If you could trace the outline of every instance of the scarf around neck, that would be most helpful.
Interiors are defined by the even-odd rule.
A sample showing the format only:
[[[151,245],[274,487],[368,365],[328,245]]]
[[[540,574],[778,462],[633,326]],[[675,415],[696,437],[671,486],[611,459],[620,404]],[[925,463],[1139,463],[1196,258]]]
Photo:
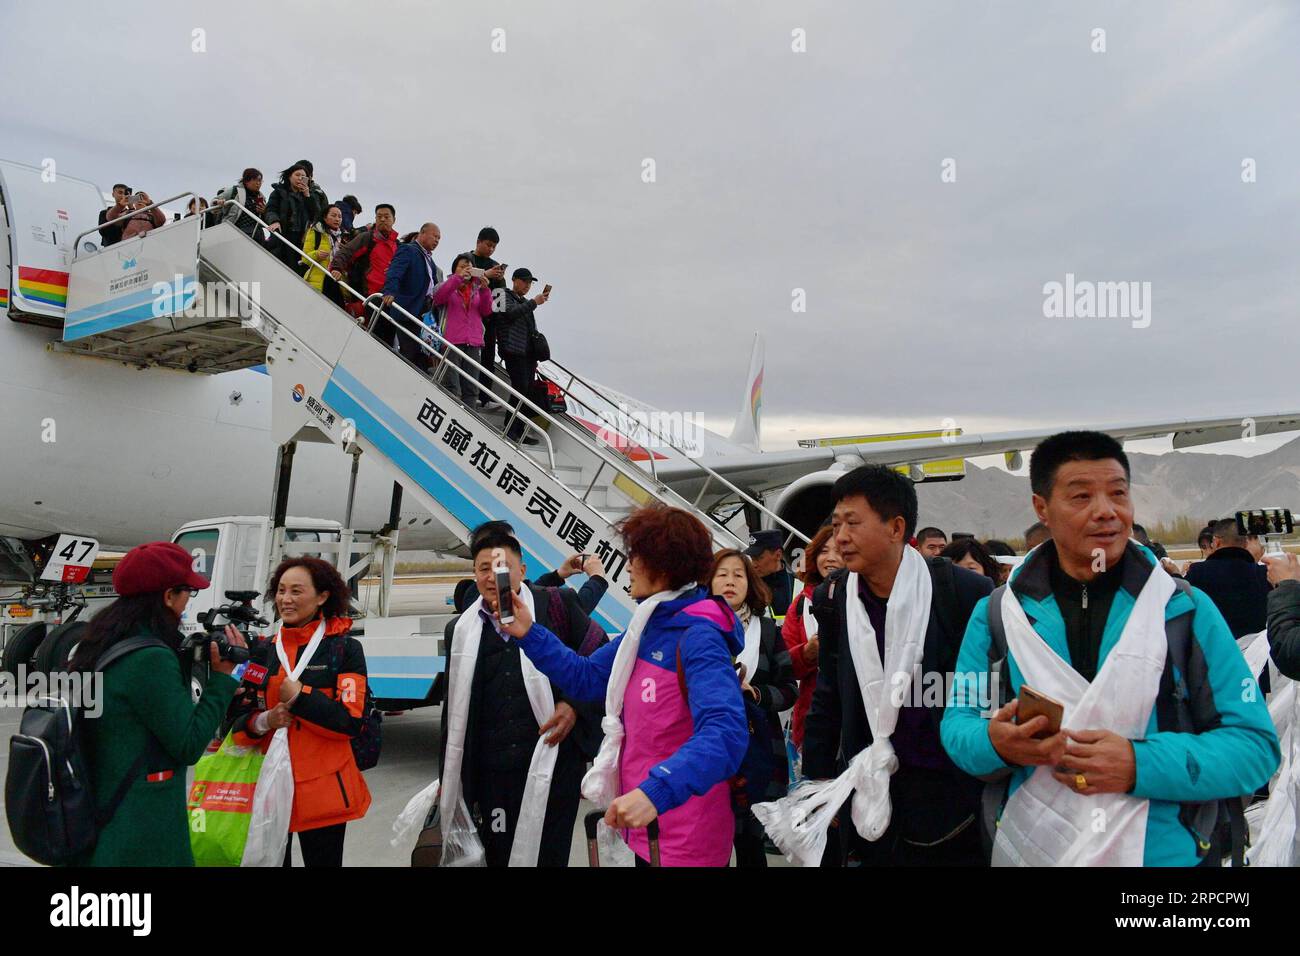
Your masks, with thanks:
[[[469,709],[474,677],[485,622],[479,614],[485,604],[482,595],[457,619],[448,669],[447,747],[438,800],[443,831],[444,845],[441,866],[478,866],[484,863],[484,850],[463,796],[462,770]],[[545,736],[539,736],[531,760],[509,860],[509,866],[536,866],[552,778],[559,747],[548,744]],[[522,652],[520,662],[525,690],[538,726],[550,718],[556,708],[551,683]],[[520,587],[519,596],[535,619],[534,598],[527,584]]]
[[[906,546],[886,607],[883,662],[875,633],[858,592],[858,574],[851,573],[843,580],[849,659],[854,670],[872,736],[872,743],[854,756],[840,777],[827,781],[802,781],[783,799],[754,806],[753,812],[778,848],[800,866],[820,865],[830,824],[845,801],[851,797],[851,818],[859,835],[870,842],[882,837],[891,822],[890,778],[899,765],[890,739],[897,725],[899,712],[919,671],[930,617],[932,582],[927,562],[916,550]]]

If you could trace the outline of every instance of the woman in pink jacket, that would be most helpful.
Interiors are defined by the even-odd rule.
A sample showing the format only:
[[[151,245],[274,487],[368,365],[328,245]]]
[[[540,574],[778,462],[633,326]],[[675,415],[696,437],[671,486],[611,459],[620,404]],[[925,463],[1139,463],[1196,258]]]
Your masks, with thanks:
[[[492,298],[485,278],[471,275],[472,262],[468,254],[461,254],[453,261],[451,275],[434,291],[433,302],[435,309],[446,306],[446,319],[442,335],[475,363],[480,362],[484,336],[484,320],[492,312]],[[478,368],[460,355],[450,351],[445,359],[466,372],[459,377],[459,389],[463,402],[471,408],[475,406],[478,394]],[[454,392],[458,389],[456,382],[448,382],[447,387]]]
[[[513,623],[502,626],[537,668],[574,700],[606,700],[605,738],[582,787],[583,795],[606,810],[605,823],[621,831],[642,865],[649,865],[646,825],[658,819],[662,865],[727,867],[735,831],[730,779],[738,771],[749,744],[748,724],[733,659],[744,647],[744,633],[733,610],[698,583],[709,574],[712,562],[712,535],[696,517],[680,509],[650,505],[626,517],[618,527],[625,541],[630,594],[640,604],[626,631],[585,658],[576,654],[547,629],[534,623],[528,608],[515,596]]]

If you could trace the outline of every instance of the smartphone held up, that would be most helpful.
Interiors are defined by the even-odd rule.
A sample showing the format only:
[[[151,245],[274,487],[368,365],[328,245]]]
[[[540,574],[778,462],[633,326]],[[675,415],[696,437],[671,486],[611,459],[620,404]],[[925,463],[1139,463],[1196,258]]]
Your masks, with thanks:
[[[514,622],[513,607],[513,595],[511,581],[510,570],[504,559],[503,553],[498,550],[493,557],[493,571],[498,609],[498,619],[501,624],[509,624]]]
[[[1265,556],[1282,555],[1284,551],[1281,542],[1282,538],[1290,536],[1294,533],[1293,517],[1291,511],[1285,508],[1262,508],[1260,509],[1238,511],[1235,515],[1238,533],[1243,536],[1258,537],[1263,538]]]

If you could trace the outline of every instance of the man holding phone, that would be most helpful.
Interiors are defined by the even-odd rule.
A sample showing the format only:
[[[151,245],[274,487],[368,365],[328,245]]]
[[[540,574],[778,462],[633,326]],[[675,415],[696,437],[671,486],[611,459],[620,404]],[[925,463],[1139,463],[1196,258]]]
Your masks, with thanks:
[[[500,241],[499,233],[492,226],[485,226],[479,231],[474,249],[469,255],[474,269],[480,270],[492,294],[493,314],[489,316],[485,323],[481,362],[485,369],[493,369],[496,358],[497,344],[497,313],[502,312],[506,284],[504,278],[507,265],[498,262],[492,257]],[[492,389],[492,383],[485,373],[480,373],[481,388],[479,402],[484,409],[491,410],[501,407]]]
[[[536,330],[535,309],[549,300],[550,285],[546,286],[543,292],[529,299],[527,295],[536,279],[527,267],[519,267],[512,273],[512,288],[506,291],[503,309],[493,316],[501,352],[506,365],[512,387],[526,396],[536,376],[537,362],[531,351],[532,332]],[[511,440],[522,440],[526,444],[536,444],[539,439],[525,434],[523,422],[515,420],[506,436]],[[521,418],[529,411],[525,408],[520,413]]]
[[[1266,705],[1222,616],[1204,594],[1170,576],[1131,536],[1133,513],[1127,457],[1117,440],[1098,432],[1064,432],[1042,441],[1030,460],[1034,510],[1052,535],[1028,556],[1009,580],[976,609],[966,632],[942,728],[943,744],[960,768],[1006,788],[996,827],[987,819],[995,865],[1219,865],[1227,848],[1218,824],[1232,816],[1234,829],[1243,826],[1240,800],[1267,781],[1279,763],[1278,742]]]
[[[517,538],[495,527],[477,536],[471,543],[474,577],[480,597],[448,625],[445,632],[448,677],[442,717],[441,761],[444,787],[464,797],[488,866],[525,865],[566,867],[580,798],[580,784],[588,760],[594,758],[602,736],[603,702],[574,702],[538,673],[520,652],[518,642],[502,636],[494,616],[504,592],[517,594],[564,643],[585,657],[608,640],[604,632],[590,620],[571,587],[545,588],[525,582],[526,568]],[[552,765],[549,787],[540,787],[529,768],[540,767],[543,754]],[[444,837],[452,817],[443,814]],[[448,754],[459,755],[454,766],[448,763]],[[535,813],[522,813],[526,800]],[[559,748],[551,755],[538,748]]]
[[[122,233],[125,223],[120,223],[104,225],[124,216],[129,209],[129,198],[133,193],[128,185],[119,183],[112,187],[113,206],[100,211],[98,220],[100,225],[101,245],[107,247],[121,241]]]

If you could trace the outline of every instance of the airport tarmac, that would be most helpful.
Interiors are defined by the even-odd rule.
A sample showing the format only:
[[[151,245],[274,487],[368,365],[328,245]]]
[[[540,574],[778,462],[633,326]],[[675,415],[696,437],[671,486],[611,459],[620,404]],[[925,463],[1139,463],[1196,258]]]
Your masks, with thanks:
[[[427,707],[384,718],[383,727],[383,747],[379,764],[364,775],[373,799],[366,817],[348,824],[344,858],[345,866],[408,866],[414,837],[399,847],[392,847],[392,824],[409,799],[438,776],[438,749],[441,707]],[[454,586],[455,577],[449,576],[444,580],[399,585],[394,588],[392,615],[424,613],[441,617],[440,625],[451,618],[450,607],[444,602]],[[571,866],[587,866],[586,844],[581,822],[582,816],[593,807],[584,800],[575,827],[570,860]],[[0,828],[0,865],[37,865],[16,851],[7,826]],[[17,709],[0,709],[0,741],[17,732],[21,714]],[[0,751],[0,778],[7,772],[8,747]],[[781,857],[768,855],[769,866],[786,866]],[[302,863],[295,847],[295,866]]]

